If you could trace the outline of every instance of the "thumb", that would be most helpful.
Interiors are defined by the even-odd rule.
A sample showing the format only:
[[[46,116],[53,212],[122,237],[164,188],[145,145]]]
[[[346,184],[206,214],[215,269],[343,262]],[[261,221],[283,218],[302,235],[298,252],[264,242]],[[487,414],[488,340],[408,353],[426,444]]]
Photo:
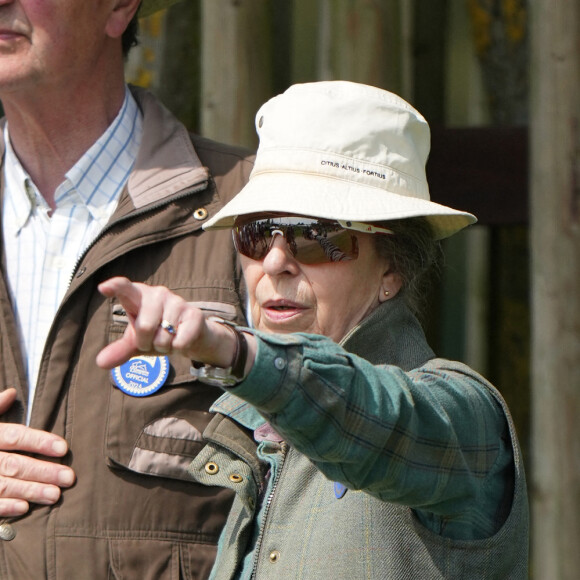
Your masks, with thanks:
[[[96,363],[100,368],[107,369],[111,369],[125,362],[140,352],[137,347],[133,328],[130,324],[125,331],[124,336],[103,348],[98,354],[96,358]]]
[[[10,388],[0,393],[0,415],[6,413],[10,408],[16,399],[17,392],[15,388]]]

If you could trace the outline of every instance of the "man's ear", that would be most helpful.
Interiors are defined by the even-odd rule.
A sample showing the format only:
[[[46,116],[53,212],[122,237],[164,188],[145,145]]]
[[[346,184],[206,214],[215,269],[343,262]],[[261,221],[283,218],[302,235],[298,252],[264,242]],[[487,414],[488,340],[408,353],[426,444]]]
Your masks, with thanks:
[[[111,12],[110,12],[106,27],[106,32],[110,38],[120,38],[123,34],[141,4],[141,0],[113,0]]]
[[[389,269],[384,274],[380,286],[378,299],[379,299],[380,304],[392,298],[398,294],[402,285],[402,280],[400,275]]]

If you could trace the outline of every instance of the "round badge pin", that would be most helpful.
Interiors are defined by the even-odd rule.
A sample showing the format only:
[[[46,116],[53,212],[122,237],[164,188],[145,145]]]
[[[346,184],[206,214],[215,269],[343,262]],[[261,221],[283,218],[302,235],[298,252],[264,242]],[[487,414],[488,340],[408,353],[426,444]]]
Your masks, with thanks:
[[[116,386],[122,391],[128,395],[135,397],[143,397],[151,395],[159,390],[165,383],[167,379],[169,371],[169,360],[168,356],[138,356],[130,359],[125,363],[115,368],[111,372],[112,378]]]

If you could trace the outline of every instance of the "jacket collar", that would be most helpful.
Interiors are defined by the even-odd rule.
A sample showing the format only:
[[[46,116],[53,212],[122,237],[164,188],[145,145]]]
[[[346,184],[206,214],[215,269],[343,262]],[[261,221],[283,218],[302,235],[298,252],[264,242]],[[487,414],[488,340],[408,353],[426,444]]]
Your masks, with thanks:
[[[210,178],[208,169],[204,167],[194,149],[186,127],[149,92],[139,87],[129,86],[130,89],[144,116],[142,141],[133,171],[130,176],[126,190],[128,194],[121,197],[117,213],[122,215],[172,197],[185,189],[190,189],[196,186],[202,188],[206,186]],[[3,139],[0,139],[0,159],[4,156],[5,145]],[[0,132],[6,121],[4,117],[0,122]]]
[[[427,343],[422,327],[417,319],[406,305],[403,297],[399,295],[384,302],[344,337],[340,343],[349,352],[359,355],[375,365],[380,364],[396,365],[406,371],[419,367],[436,355]]]
[[[128,181],[128,194],[135,208],[140,209],[152,203],[171,197],[184,189],[197,185],[201,186],[207,184],[210,172],[202,164],[193,147],[187,129],[150,93],[143,89],[131,86],[130,89],[143,113],[144,120],[142,141],[133,172]]]

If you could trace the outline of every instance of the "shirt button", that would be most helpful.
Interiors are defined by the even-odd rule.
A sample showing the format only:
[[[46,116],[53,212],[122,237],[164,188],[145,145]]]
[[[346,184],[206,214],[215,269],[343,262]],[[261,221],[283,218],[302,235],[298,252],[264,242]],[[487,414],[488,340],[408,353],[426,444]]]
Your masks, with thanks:
[[[274,365],[277,370],[283,370],[286,366],[286,361],[285,359],[281,357],[277,357],[274,361]]]
[[[269,561],[274,564],[278,562],[281,556],[279,551],[275,550],[269,553]]]
[[[11,524],[4,523],[0,525],[0,539],[5,541],[9,541],[13,540],[16,536],[16,532],[14,528]]]
[[[53,258],[52,267],[59,270],[63,269],[65,265],[65,261],[64,257],[60,256],[57,256]]]
[[[102,219],[107,217],[107,211],[105,207],[94,207],[90,210],[95,219]]]

